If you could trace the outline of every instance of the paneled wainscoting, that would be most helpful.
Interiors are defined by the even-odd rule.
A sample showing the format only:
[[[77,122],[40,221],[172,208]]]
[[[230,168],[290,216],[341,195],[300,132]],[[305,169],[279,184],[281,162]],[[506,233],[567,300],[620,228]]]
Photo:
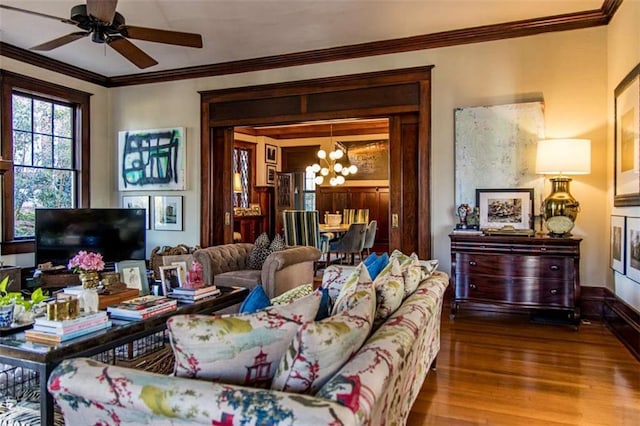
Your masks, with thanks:
[[[610,425],[614,426],[637,425],[640,418],[640,363],[602,321],[594,319],[580,325],[578,332],[569,326],[532,323],[527,314],[465,310],[461,311],[455,320],[450,319],[446,304],[442,316],[441,350],[437,360],[437,370],[430,372],[415,403],[407,424],[412,426],[427,425]]]

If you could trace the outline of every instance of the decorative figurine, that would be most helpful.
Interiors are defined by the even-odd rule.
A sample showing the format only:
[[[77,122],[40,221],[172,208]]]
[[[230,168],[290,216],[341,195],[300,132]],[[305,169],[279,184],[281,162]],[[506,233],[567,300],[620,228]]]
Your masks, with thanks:
[[[203,277],[203,265],[196,261],[193,261],[191,268],[188,272],[187,275],[186,283],[185,287],[193,289],[197,289],[204,286]]]
[[[468,224],[467,223],[467,217],[472,210],[468,204],[462,204],[458,206],[457,211],[457,215],[459,219],[459,223],[456,225],[456,229],[467,229]]]

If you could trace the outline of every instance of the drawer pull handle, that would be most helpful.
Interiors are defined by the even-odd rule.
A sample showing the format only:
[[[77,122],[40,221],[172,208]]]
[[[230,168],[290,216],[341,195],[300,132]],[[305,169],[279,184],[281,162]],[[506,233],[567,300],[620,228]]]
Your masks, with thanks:
[[[551,265],[549,269],[552,271],[559,271],[560,269],[561,268],[557,265]]]
[[[551,289],[550,292],[553,295],[557,295],[558,291],[557,289]]]
[[[472,289],[477,289],[477,288],[476,284],[471,283],[470,285],[469,283],[469,288]]]
[[[469,265],[472,266],[477,266],[477,262],[475,261],[469,261]]]

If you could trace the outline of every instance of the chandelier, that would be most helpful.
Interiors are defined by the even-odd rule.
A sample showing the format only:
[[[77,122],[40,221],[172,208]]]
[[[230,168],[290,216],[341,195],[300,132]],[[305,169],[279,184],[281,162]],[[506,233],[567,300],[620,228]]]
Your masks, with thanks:
[[[335,186],[340,185],[345,183],[345,177],[357,173],[357,167],[354,165],[348,165],[344,164],[340,161],[344,156],[346,150],[339,142],[334,144],[334,150],[328,153],[322,149],[317,152],[318,162],[306,167],[307,173],[314,173],[314,182],[319,185],[323,184],[327,178],[330,185]],[[333,142],[332,133],[332,125],[330,138]]]

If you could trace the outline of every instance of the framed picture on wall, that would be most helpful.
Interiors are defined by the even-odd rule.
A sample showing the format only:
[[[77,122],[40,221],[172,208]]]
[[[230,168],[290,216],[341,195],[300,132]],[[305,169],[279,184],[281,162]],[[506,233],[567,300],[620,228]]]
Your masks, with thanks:
[[[182,231],[183,227],[182,208],[183,210],[182,196],[154,196],[154,229],[159,230],[173,230]]]
[[[611,268],[615,271],[625,275],[625,238],[626,234],[625,225],[626,220],[624,216],[611,215]]]
[[[277,162],[277,147],[273,145],[267,144],[265,144],[265,162],[267,163],[276,164]]]
[[[145,209],[146,213],[145,215],[146,223],[146,229],[150,229],[150,205],[149,196],[122,196],[122,208],[140,208]]]
[[[640,282],[640,217],[628,217],[626,221],[626,253],[625,257],[626,261],[626,275],[631,279],[637,282]]]
[[[489,228],[498,229],[502,228],[506,226],[511,226],[516,229],[533,229],[533,202],[534,190],[531,188],[516,188],[512,189],[476,189],[476,204],[479,208],[480,213],[479,224],[481,229],[485,229]]]
[[[276,171],[276,167],[273,165],[266,165],[266,183],[269,185],[274,185],[275,183]]]
[[[615,128],[614,201],[614,206],[640,206],[640,63],[621,81],[614,91]]]

